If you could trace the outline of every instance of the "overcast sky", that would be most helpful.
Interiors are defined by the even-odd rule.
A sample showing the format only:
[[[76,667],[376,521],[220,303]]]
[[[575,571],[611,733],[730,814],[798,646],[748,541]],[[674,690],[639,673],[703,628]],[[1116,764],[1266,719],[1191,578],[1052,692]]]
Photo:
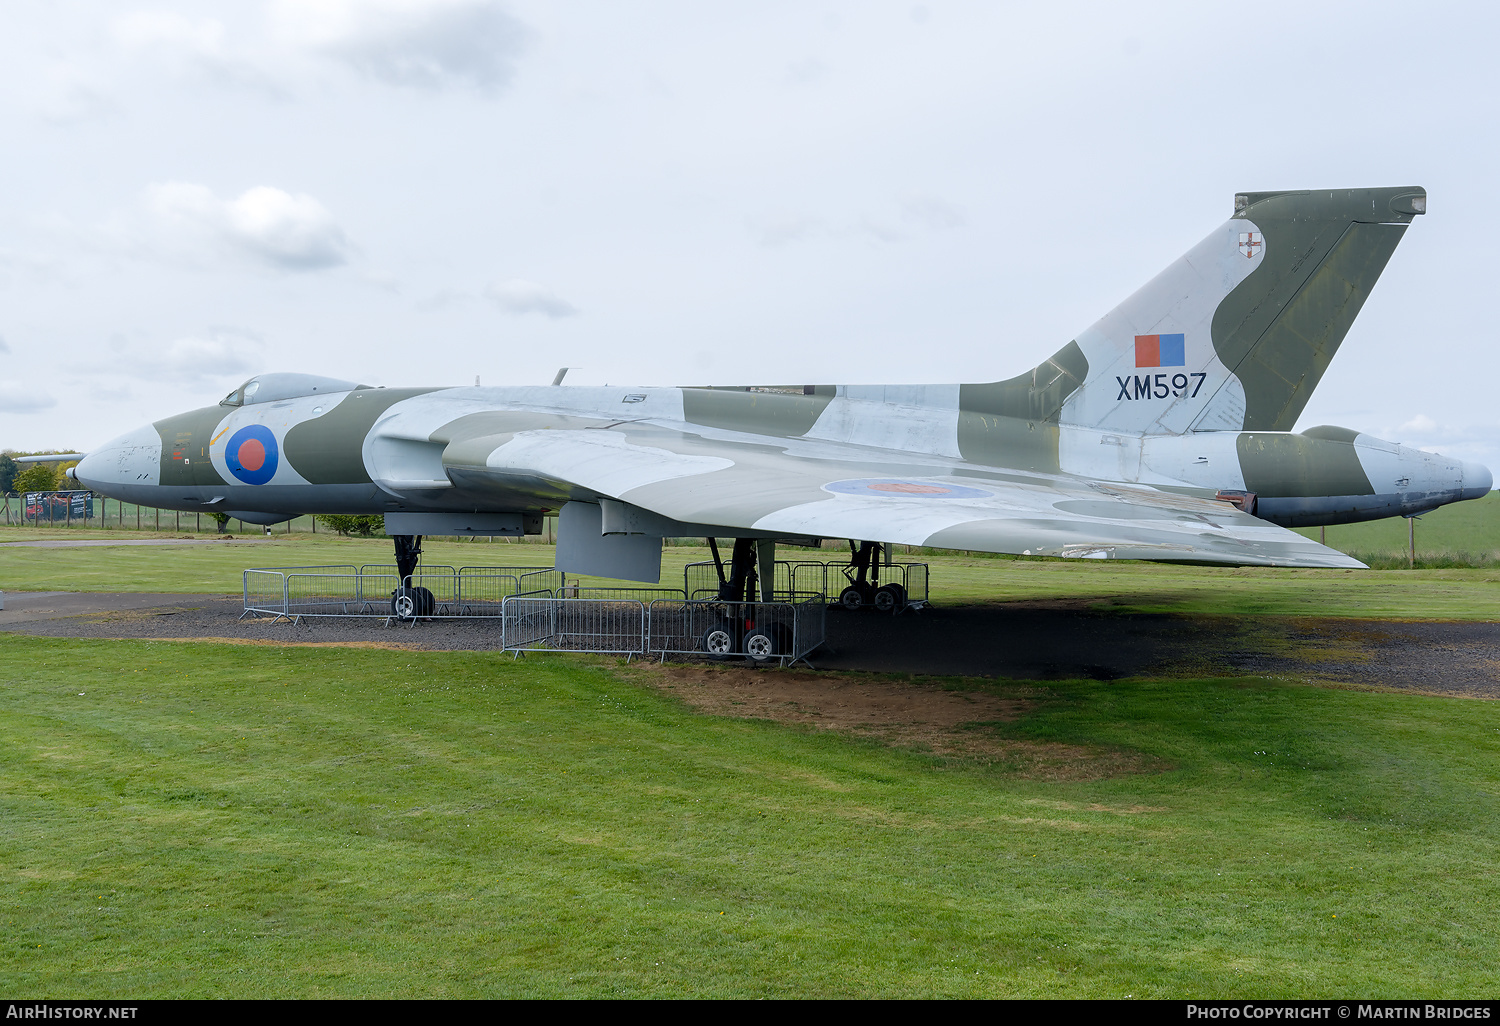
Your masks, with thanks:
[[[0,28],[0,447],[90,447],[148,420],[214,402],[252,373],[301,370],[386,385],[546,383],[566,363],[571,384],[975,382],[1013,376],[1048,356],[1230,216],[1235,191],[1418,184],[1430,190],[1429,212],[1408,233],[1298,426],[1334,423],[1498,466],[1493,295],[1499,70],[1495,6],[1392,3],[1083,4],[499,2],[492,0],[290,0],[145,4],[7,0]]]

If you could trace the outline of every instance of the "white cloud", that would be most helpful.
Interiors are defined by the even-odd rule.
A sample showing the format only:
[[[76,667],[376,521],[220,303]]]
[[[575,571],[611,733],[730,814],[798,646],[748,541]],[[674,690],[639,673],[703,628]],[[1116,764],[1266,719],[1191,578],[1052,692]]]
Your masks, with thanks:
[[[1434,432],[1438,426],[1434,420],[1424,414],[1418,414],[1398,427],[1396,432],[1409,434],[1424,435]]]
[[[33,82],[31,90],[35,97],[36,107],[43,119],[55,125],[68,125],[101,120],[118,112],[115,104],[106,97],[109,87],[97,71],[76,62],[59,60],[52,63]]]
[[[117,18],[113,24],[113,35],[120,48],[128,54],[171,69],[199,73],[219,82],[251,85],[265,89],[275,95],[283,91],[274,82],[286,74],[275,53],[253,52],[232,45],[229,31],[223,23],[213,19],[194,20],[177,13],[164,11],[135,11]]]
[[[179,338],[169,344],[156,360],[161,376],[183,381],[196,382],[251,374],[258,370],[262,356],[262,348],[258,339],[243,333],[221,329],[204,334]]]
[[[10,348],[2,336],[0,336],[0,353],[10,353]]]
[[[544,286],[537,283],[520,279],[511,279],[492,284],[485,289],[485,295],[506,312],[515,315],[539,313],[555,319],[572,315],[578,312],[575,307]]]
[[[775,247],[821,239],[861,241],[892,244],[904,242],[913,237],[913,232],[897,227],[884,218],[863,214],[844,220],[831,220],[784,210],[749,222],[763,246]],[[962,208],[937,198],[920,196],[906,198],[898,203],[901,219],[917,231],[940,231],[963,227],[969,222]]]
[[[148,187],[144,203],[152,222],[153,234],[171,248],[201,255],[205,251],[230,254],[264,266],[287,271],[303,271],[336,266],[347,262],[350,246],[346,235],[319,201],[305,194],[294,195],[269,186],[255,186],[231,201],[218,199],[208,187],[193,183],[171,182]]]
[[[28,413],[50,408],[56,405],[56,401],[52,396],[18,382],[0,382],[0,412],[11,413]]]
[[[528,30],[495,0],[277,0],[270,6],[275,32],[284,42],[338,60],[362,74],[391,85],[434,89],[453,84],[465,84],[487,91],[506,86],[514,73],[514,64],[529,36]]]
[[[125,381],[134,380],[151,383],[174,382],[196,385],[221,381],[225,387],[264,369],[265,348],[262,339],[254,332],[231,327],[213,327],[204,331],[179,337],[167,343],[138,339],[130,342],[117,333],[108,344],[109,355],[86,366],[79,366],[78,372],[96,379],[95,388],[126,388]]]
[[[114,24],[114,33],[120,43],[129,48],[165,47],[217,59],[223,57],[225,30],[221,22],[210,19],[195,22],[177,13],[160,11],[135,11],[118,18]]]
[[[765,246],[782,246],[802,241],[827,233],[827,225],[820,219],[804,215],[783,212],[753,221],[751,227],[758,233],[760,243]]]
[[[942,230],[962,227],[968,224],[968,217],[963,209],[938,198],[930,197],[911,197],[901,202],[902,214],[903,218],[932,230]]]

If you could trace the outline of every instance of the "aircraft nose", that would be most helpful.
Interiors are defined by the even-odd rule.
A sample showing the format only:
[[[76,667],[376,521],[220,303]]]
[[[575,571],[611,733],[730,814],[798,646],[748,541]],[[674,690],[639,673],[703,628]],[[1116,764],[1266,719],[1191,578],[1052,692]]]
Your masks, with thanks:
[[[103,467],[103,457],[96,451],[88,454],[71,470],[70,476],[78,483],[87,488],[99,490],[97,486],[102,483],[101,471]]]
[[[1491,472],[1485,465],[1466,461],[1462,463],[1463,499],[1469,499],[1480,498],[1487,494],[1493,486],[1493,480]]]
[[[74,478],[81,486],[106,494],[113,494],[121,485],[153,485],[159,483],[158,467],[161,453],[160,435],[153,426],[148,425],[94,448],[74,467]]]

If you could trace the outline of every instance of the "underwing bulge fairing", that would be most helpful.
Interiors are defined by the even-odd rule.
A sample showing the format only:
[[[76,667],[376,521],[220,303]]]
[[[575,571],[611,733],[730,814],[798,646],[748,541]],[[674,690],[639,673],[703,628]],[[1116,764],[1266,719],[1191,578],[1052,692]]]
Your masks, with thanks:
[[[218,511],[258,524],[306,513],[383,513],[394,535],[535,533],[545,513],[560,510],[558,566],[569,571],[656,581],[662,537],[841,538],[1019,554],[1295,567],[1361,567],[1359,562],[1286,529],[1414,514],[1489,491],[1488,469],[1335,427],[1291,430],[1412,218],[1425,212],[1425,190],[1406,188],[1241,194],[1230,220],[1034,370],[1010,379],[979,384],[714,388],[527,387],[377,388],[300,374],[262,374],[214,406],[158,421],[93,450],[75,469],[78,482],[112,497],[170,509]]]

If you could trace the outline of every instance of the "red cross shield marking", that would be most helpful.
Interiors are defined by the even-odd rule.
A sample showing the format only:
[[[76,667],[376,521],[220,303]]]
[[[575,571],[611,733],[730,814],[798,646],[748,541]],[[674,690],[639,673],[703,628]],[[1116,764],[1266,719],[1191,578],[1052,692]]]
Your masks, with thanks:
[[[1239,234],[1239,250],[1248,258],[1253,258],[1256,254],[1258,249],[1264,246],[1261,233],[1251,232]]]

